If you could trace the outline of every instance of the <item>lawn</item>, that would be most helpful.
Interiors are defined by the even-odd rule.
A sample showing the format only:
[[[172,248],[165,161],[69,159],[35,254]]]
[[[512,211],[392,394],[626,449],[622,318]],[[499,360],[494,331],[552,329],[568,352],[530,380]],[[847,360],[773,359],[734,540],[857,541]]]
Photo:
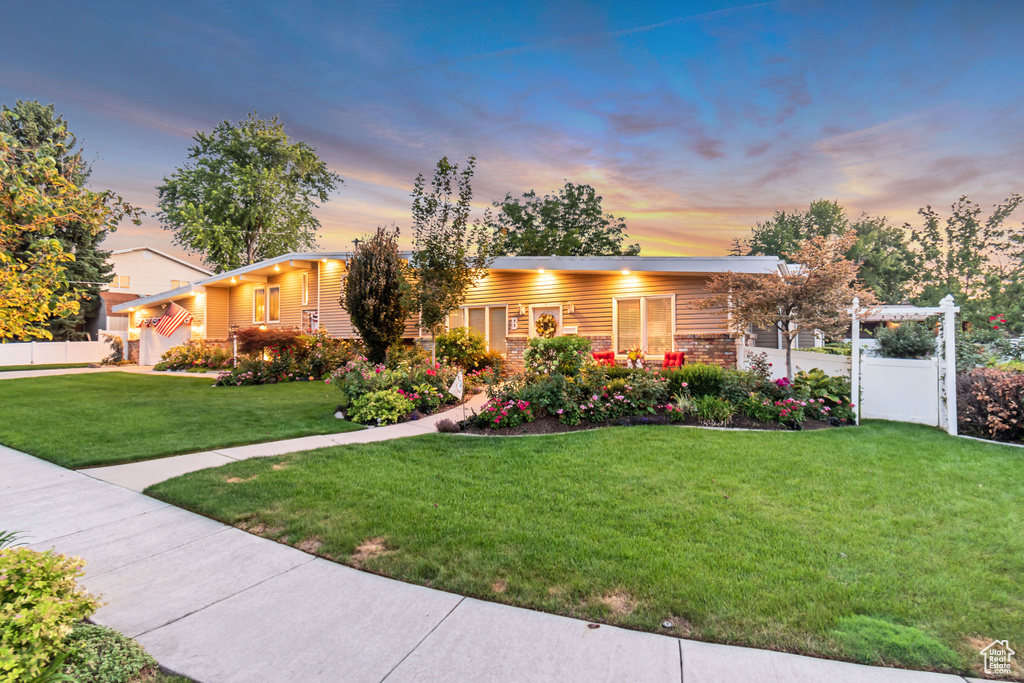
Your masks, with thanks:
[[[964,672],[979,664],[978,648],[997,638],[1019,638],[1024,629],[1024,450],[952,438],[929,427],[875,422],[866,426],[800,433],[721,432],[679,427],[612,428],[564,435],[497,439],[442,434],[243,461],[178,477],[149,488],[149,495],[372,572],[472,596],[639,629],[703,639],[881,664]]]
[[[300,382],[248,387],[212,387],[210,377],[165,377],[116,372],[66,375],[0,381],[0,443],[71,468],[121,463],[171,455],[310,435],[349,431],[361,427],[332,417],[337,404],[336,391],[320,382]]]
[[[41,370],[79,368],[88,367],[89,363],[71,363],[67,364],[48,364],[24,365],[0,366],[0,373],[5,372]]]

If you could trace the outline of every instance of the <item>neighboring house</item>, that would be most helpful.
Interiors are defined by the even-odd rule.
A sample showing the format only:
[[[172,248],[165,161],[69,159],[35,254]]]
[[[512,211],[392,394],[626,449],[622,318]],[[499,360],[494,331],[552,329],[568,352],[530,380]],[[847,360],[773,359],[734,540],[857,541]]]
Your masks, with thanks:
[[[95,334],[98,330],[123,331],[128,329],[127,314],[119,314],[112,311],[113,306],[141,296],[148,296],[184,286],[212,275],[211,271],[150,247],[145,246],[112,251],[109,261],[113,267],[113,281],[100,292],[105,304],[98,310],[95,318],[87,323],[87,330]]]
[[[631,345],[640,344],[656,365],[666,351],[686,351],[688,362],[712,362],[735,365],[737,345],[749,342],[728,332],[725,311],[699,309],[696,305],[706,295],[705,284],[709,276],[718,272],[785,273],[788,265],[776,257],[636,257],[502,257],[495,259],[486,277],[470,290],[465,301],[449,318],[449,326],[467,326],[483,333],[490,349],[503,353],[514,367],[522,365],[522,350],[535,333],[536,318],[547,313],[556,318],[557,334],[577,334],[591,339],[594,350],[615,350],[621,357]],[[113,306],[114,313],[130,313],[134,331],[142,320],[159,317],[172,301],[193,313],[192,329],[181,333],[192,338],[226,343],[235,329],[254,326],[324,329],[334,337],[351,338],[358,336],[339,301],[349,253],[295,253],[269,259],[253,265],[204,278],[184,286]],[[405,338],[429,345],[429,335],[419,329],[416,315],[406,321]],[[142,334],[153,334],[151,327],[145,327]],[[148,365],[154,358],[143,358],[140,362]]]

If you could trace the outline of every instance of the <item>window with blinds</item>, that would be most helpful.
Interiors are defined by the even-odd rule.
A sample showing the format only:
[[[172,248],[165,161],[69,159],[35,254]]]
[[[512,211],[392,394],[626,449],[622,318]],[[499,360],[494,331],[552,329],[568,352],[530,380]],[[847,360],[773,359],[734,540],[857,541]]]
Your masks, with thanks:
[[[468,327],[484,336],[489,349],[501,353],[506,353],[507,313],[507,305],[492,306],[466,307],[450,313],[450,327]]]
[[[254,288],[253,305],[253,322],[265,322],[265,306],[266,302],[265,293],[265,288]]]
[[[615,317],[614,324],[617,353],[624,354],[632,347],[639,345],[648,355],[661,355],[672,350],[674,308],[672,295],[667,296],[643,297],[614,300]]]
[[[280,322],[280,287],[270,287],[268,290],[268,300],[267,304],[268,310],[268,322]]]

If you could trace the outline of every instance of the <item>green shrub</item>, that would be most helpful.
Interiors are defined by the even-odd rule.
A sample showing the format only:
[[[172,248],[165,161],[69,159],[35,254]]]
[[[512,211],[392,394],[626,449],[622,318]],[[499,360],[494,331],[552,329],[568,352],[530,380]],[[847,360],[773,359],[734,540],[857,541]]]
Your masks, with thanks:
[[[161,361],[154,366],[155,370],[161,371],[216,370],[232,367],[232,361],[231,354],[225,349],[207,344],[199,340],[190,340],[178,346],[173,347],[161,356]]]
[[[82,574],[83,561],[76,557],[69,557],[49,551],[41,552],[17,547],[0,550],[0,680],[11,681],[31,680],[40,674],[61,651],[65,639],[74,623],[92,614],[100,602],[78,587],[77,580]]]
[[[679,422],[685,420],[687,416],[693,413],[694,409],[694,402],[692,397],[684,393],[680,393],[675,395],[670,403],[665,405],[665,410],[669,420],[672,422]]]
[[[402,365],[415,365],[423,363],[429,363],[430,359],[430,354],[417,344],[407,344],[400,342],[391,346],[387,351],[385,364],[388,369],[393,370],[397,369]]]
[[[348,419],[361,424],[382,425],[397,423],[414,409],[413,402],[400,393],[398,389],[385,389],[365,394],[355,399],[352,403]]]
[[[920,629],[893,623],[882,619],[863,615],[858,615],[840,619],[836,628],[832,633],[852,658],[864,664],[881,665],[897,664],[901,666],[929,669],[961,670],[964,663],[960,655]]]
[[[770,397],[761,394],[749,395],[736,405],[742,414],[755,421],[767,423],[780,422],[780,418],[779,414],[780,410],[775,401]]]
[[[893,328],[883,327],[877,331],[876,336],[878,343],[877,353],[880,357],[889,358],[916,359],[931,357],[935,352],[936,338],[934,332],[931,328],[914,321],[906,321]]]
[[[260,354],[268,350],[276,350],[295,349],[303,344],[302,334],[300,330],[292,328],[270,327],[265,329],[255,326],[236,330],[235,335],[238,353],[248,355]]]
[[[541,375],[559,373],[567,377],[576,377],[586,365],[593,362],[590,354],[591,344],[589,340],[575,335],[566,335],[552,338],[535,337],[529,341],[523,355],[526,373]]]
[[[707,396],[719,396],[722,388],[723,374],[723,368],[716,364],[687,364],[680,368],[662,373],[669,381],[669,390],[671,394],[679,393],[685,389],[692,395],[696,397]]]
[[[436,337],[436,357],[445,358],[451,363],[459,366],[467,370],[477,369],[479,362],[487,353],[486,341],[483,335],[476,331],[465,327],[455,327]]]
[[[721,425],[727,423],[735,413],[735,407],[727,400],[717,396],[707,395],[695,397],[693,403],[694,407],[693,409],[695,417],[699,420],[704,423]]]
[[[751,371],[746,371],[735,369],[723,369],[720,395],[736,405],[758,391],[763,382],[760,376]]]
[[[68,655],[64,662],[63,673],[82,683],[132,683],[140,680],[159,669],[156,660],[145,651],[143,647],[130,638],[110,628],[82,622],[74,625],[73,630],[64,642]]]
[[[509,398],[507,399],[492,399],[482,407],[481,412],[476,418],[476,424],[496,429],[506,427],[514,427],[534,420],[534,414],[529,402],[522,399]]]
[[[814,367],[811,371],[798,371],[793,383],[794,389],[802,395],[808,398],[815,399],[824,398],[827,406],[832,407],[850,402],[851,392],[851,383],[846,377],[835,377],[827,375],[824,370]]]

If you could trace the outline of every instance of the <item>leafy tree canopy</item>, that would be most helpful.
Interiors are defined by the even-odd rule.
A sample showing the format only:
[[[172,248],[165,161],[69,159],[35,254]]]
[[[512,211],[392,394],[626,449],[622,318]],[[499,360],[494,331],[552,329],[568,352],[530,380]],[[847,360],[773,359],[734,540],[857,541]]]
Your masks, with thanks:
[[[138,211],[109,192],[95,193],[78,186],[58,163],[64,152],[57,143],[54,149],[25,147],[8,133],[0,132],[0,342],[12,339],[54,338],[49,326],[50,320],[76,314],[82,309],[77,295],[68,285],[67,265],[75,263],[75,254],[65,250],[60,240],[55,237],[61,227],[73,223],[81,224],[83,230],[102,231],[113,229],[122,217],[129,216],[138,224]],[[57,126],[52,140],[66,140],[67,136],[62,126]]]
[[[197,132],[189,149],[188,162],[178,169],[157,188],[159,212],[164,228],[175,232],[174,242],[201,256],[210,267],[221,272],[293,251],[311,250],[316,247],[316,233],[320,224],[313,212],[342,181],[317,155],[315,149],[304,142],[293,142],[277,118],[260,119],[255,112],[237,125],[224,120],[209,134]]]
[[[492,222],[494,254],[524,256],[574,256],[637,255],[641,251],[638,243],[623,247],[623,241],[628,238],[626,222],[602,211],[602,199],[590,185],[578,185],[568,182],[556,194],[538,197],[532,189],[520,199],[507,194],[504,200],[493,204],[499,210]]]
[[[76,312],[62,307],[63,315],[50,317],[45,324],[55,340],[77,339],[85,336],[80,328],[101,303],[100,292],[103,285],[112,279],[112,267],[108,261],[110,253],[99,246],[109,233],[116,229],[116,224],[99,224],[87,221],[67,220],[53,224],[52,238],[58,240],[64,253],[74,253],[74,260],[65,262],[66,282],[56,295],[68,293],[80,304]],[[15,164],[34,163],[39,157],[52,160],[55,174],[78,188],[84,187],[91,170],[84,160],[76,139],[68,130],[65,119],[57,114],[53,104],[43,105],[36,101],[18,101],[12,109],[4,106],[0,114],[0,132],[10,135],[15,140],[11,160]],[[59,194],[61,190],[51,188],[43,192]]]
[[[349,262],[340,303],[349,314],[353,323],[367,347],[369,360],[376,363],[384,362],[389,347],[402,339],[408,312],[406,294],[407,286],[403,273],[403,267],[398,247],[399,230],[394,226],[390,229],[379,226],[375,235],[359,241]]]

